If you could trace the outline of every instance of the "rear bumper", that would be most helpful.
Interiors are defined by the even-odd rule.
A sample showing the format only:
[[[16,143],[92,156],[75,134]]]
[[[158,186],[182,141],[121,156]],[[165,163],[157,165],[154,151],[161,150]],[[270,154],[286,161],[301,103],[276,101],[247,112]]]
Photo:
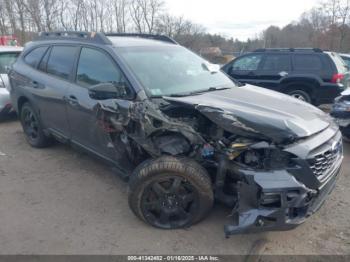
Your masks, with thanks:
[[[323,83],[319,88],[315,89],[313,97],[315,105],[327,104],[331,104],[333,103],[335,98],[339,96],[346,88],[346,87],[337,84],[327,83]]]

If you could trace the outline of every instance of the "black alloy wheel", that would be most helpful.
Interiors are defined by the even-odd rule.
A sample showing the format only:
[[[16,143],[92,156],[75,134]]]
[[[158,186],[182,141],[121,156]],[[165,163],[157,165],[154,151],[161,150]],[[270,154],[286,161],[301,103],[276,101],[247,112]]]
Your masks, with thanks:
[[[129,205],[135,215],[152,226],[164,229],[169,229],[186,228],[204,219],[211,209],[214,202],[214,194],[211,179],[206,170],[198,163],[192,159],[181,157],[163,156],[156,159],[149,159],[139,165],[131,176],[129,182]]]
[[[44,132],[41,125],[40,120],[37,114],[33,108],[30,103],[25,103],[22,107],[21,109],[20,118],[24,133],[25,133],[26,139],[30,145],[37,148],[41,148],[49,146],[52,142],[52,138],[47,136]]]
[[[142,212],[145,218],[150,224],[160,228],[168,229],[173,228],[180,228],[185,226],[189,223],[199,207],[196,189],[192,186],[190,182],[179,176],[171,176],[173,175],[165,176],[147,186],[142,197],[141,204]]]

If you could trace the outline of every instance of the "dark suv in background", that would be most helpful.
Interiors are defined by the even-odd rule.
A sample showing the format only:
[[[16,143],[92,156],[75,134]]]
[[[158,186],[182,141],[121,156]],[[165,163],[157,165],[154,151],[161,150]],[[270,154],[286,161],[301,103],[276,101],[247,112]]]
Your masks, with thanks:
[[[142,220],[154,226],[167,229],[188,227],[204,218],[210,210],[215,199],[232,208],[232,222],[224,228],[226,234],[277,229],[290,229],[298,225],[319,208],[334,186],[339,173],[343,157],[341,135],[338,128],[329,117],[317,108],[283,94],[248,85],[239,86],[215,66],[165,36],[118,34],[56,32],[42,34],[39,39],[28,44],[10,72],[12,103],[19,115],[28,142],[34,147],[44,147],[49,145],[53,137],[60,141],[74,145],[110,163],[120,175],[129,180],[129,204],[133,212]]]
[[[349,85],[349,73],[347,68],[342,60],[337,53],[329,52],[325,52],[319,49],[259,49],[251,53],[240,56],[223,67],[223,70],[232,77],[240,82],[254,85],[281,92],[292,96],[296,98],[316,105],[333,103],[334,99]]]

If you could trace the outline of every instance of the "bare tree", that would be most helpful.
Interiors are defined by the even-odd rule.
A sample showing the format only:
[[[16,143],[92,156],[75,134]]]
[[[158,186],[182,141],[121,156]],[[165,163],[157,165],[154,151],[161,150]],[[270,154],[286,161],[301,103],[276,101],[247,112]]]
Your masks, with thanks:
[[[122,33],[126,32],[127,28],[125,27],[127,27],[128,17],[127,19],[129,7],[130,2],[127,0],[114,0],[114,9],[116,25],[116,31],[120,33]]]
[[[15,10],[11,0],[4,0],[7,16],[8,16],[11,27],[12,32],[14,35],[17,31],[17,26],[16,21]]]
[[[39,0],[25,0],[23,3],[24,6],[32,20],[36,27],[37,32],[43,31],[42,30],[43,26],[42,25],[41,3],[41,1]]]
[[[141,8],[145,25],[146,25],[149,34],[153,33],[156,22],[156,18],[157,19],[159,14],[162,10],[163,5],[164,7],[164,2],[160,0],[141,0],[137,1]]]
[[[6,12],[5,3],[2,1],[0,1],[0,28],[1,34],[7,34],[6,17]]]
[[[25,33],[26,29],[25,20],[25,13],[24,0],[14,0],[14,4],[16,11],[17,15],[18,13],[18,18],[20,25],[21,30],[20,41],[21,43],[25,43],[26,39]]]
[[[131,0],[129,8],[130,10],[130,14],[131,18],[135,25],[136,29],[137,33],[141,33],[145,32],[144,19],[143,12],[142,8],[140,4],[141,3],[140,0]]]
[[[339,49],[342,50],[343,48],[344,41],[346,36],[346,32],[348,31],[348,25],[350,17],[350,0],[346,0],[339,3],[338,12],[340,21],[339,28],[338,26],[340,33],[340,38]]]

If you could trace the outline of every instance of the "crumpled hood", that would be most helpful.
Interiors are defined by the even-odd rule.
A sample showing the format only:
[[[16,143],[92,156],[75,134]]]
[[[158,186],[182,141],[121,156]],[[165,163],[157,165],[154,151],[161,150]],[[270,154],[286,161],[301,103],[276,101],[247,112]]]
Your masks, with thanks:
[[[226,130],[235,134],[266,138],[277,143],[292,141],[295,139],[306,137],[326,129],[331,123],[331,118],[319,109],[313,106],[283,94],[262,88],[249,85],[224,90],[209,92],[197,95],[182,97],[164,97],[164,99],[170,102],[182,103],[188,105],[193,106],[212,121]]]

